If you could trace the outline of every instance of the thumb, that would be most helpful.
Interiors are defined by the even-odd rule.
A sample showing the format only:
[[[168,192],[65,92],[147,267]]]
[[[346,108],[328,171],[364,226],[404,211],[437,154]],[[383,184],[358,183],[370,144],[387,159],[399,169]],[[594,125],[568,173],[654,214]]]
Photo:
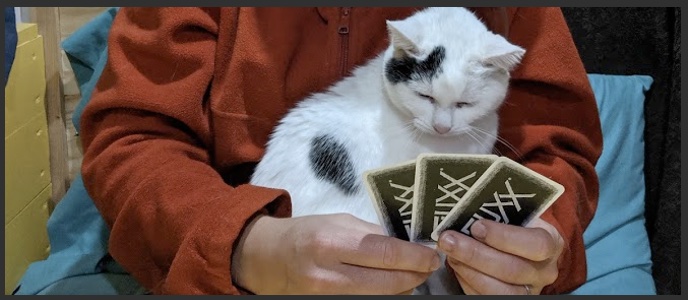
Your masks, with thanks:
[[[557,229],[552,225],[539,217],[537,217],[530,221],[526,227],[533,228],[541,228],[547,231],[551,235],[553,239],[557,244],[557,248],[559,253],[564,246],[564,242],[563,238]]]

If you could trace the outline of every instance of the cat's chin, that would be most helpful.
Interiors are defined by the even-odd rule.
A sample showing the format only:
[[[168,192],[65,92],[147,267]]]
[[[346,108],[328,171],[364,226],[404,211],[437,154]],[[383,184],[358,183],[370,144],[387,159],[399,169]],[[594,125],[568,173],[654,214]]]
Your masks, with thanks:
[[[416,126],[416,129],[422,133],[422,134],[433,137],[442,138],[448,138],[446,139],[454,138],[467,134],[467,130],[451,130],[445,133],[440,133],[432,129],[425,128],[420,126]]]
[[[466,129],[453,129],[449,131],[444,133],[440,133],[431,128],[427,128],[424,126],[415,126],[415,129],[422,133],[424,135],[439,138],[444,138],[448,139],[455,138],[462,136],[467,135],[470,130]]]

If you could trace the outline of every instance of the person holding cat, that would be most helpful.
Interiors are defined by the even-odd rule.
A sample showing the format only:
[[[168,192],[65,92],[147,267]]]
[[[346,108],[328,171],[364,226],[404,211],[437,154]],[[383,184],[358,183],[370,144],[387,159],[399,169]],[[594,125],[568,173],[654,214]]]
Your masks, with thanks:
[[[84,155],[82,171],[86,188],[111,229],[109,249],[112,256],[147,289],[156,294],[401,294],[417,289],[443,264],[435,250],[384,235],[382,228],[363,214],[300,214],[302,197],[280,188],[250,184],[255,166],[262,160],[272,136],[289,135],[296,141],[308,130],[273,132],[287,112],[304,107],[304,121],[313,122],[306,111],[332,131],[321,139],[327,157],[347,157],[330,163],[334,169],[315,169],[297,153],[312,153],[317,144],[296,143],[279,159],[296,167],[300,178],[289,178],[307,184],[312,173],[324,175],[319,186],[338,186],[326,194],[314,193],[324,203],[357,193],[357,166],[356,151],[338,148],[333,140],[345,139],[346,120],[361,117],[357,126],[364,124],[366,109],[382,109],[375,101],[394,100],[399,116],[413,116],[413,131],[429,142],[445,143],[459,119],[479,118],[470,109],[493,109],[499,104],[499,136],[513,146],[497,145],[497,150],[567,187],[561,198],[527,229],[483,220],[471,227],[473,238],[447,230],[438,241],[453,279],[466,294],[563,294],[571,291],[586,281],[585,251],[582,236],[597,207],[598,183],[594,167],[603,147],[597,109],[586,74],[559,8],[485,8],[471,9],[496,35],[489,33],[465,11],[415,8],[256,8],[122,8],[115,19],[109,37],[109,60],[81,120]],[[307,111],[307,96],[327,90],[371,98],[335,101],[330,112]],[[464,29],[421,26],[443,22],[474,27]],[[376,131],[372,128],[356,127],[350,141]],[[387,21],[408,19],[421,25],[413,26],[400,22],[391,27]],[[494,143],[495,136],[490,135],[474,144]],[[385,68],[393,58],[401,62],[393,68]],[[456,36],[458,31],[474,39]],[[364,104],[354,108],[346,103]],[[409,149],[396,148],[395,154]]]

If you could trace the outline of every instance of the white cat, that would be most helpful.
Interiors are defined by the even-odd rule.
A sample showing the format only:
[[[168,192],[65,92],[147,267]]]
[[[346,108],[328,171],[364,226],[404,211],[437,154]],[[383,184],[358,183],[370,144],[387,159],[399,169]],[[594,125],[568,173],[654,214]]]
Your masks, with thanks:
[[[268,143],[265,154],[252,176],[251,184],[284,189],[291,195],[294,216],[340,213],[348,213],[368,222],[379,224],[375,209],[363,185],[362,173],[368,170],[388,166],[415,159],[420,153],[454,153],[487,154],[492,152],[496,141],[498,125],[498,110],[506,95],[511,71],[520,61],[526,50],[510,43],[501,36],[493,33],[468,9],[443,7],[424,9],[403,20],[387,21],[390,45],[385,51],[364,65],[354,70],[352,75],[335,84],[326,92],[314,94],[302,101],[285,116],[275,129]]]

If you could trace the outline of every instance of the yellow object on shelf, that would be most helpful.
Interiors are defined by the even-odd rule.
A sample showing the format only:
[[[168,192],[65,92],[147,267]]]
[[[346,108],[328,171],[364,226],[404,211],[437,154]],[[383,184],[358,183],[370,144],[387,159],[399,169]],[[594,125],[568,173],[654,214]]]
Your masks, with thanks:
[[[17,23],[18,39],[15,58],[5,90],[5,138],[9,136],[20,127],[28,122],[30,118],[45,112],[45,106],[44,101],[46,85],[44,56],[43,49],[43,38],[37,34],[37,26],[35,24]]]
[[[47,124],[44,97],[46,88],[45,63],[43,48],[43,37],[38,34],[37,24],[17,23],[18,39],[15,58],[5,89],[5,269],[5,294],[10,294],[15,288],[30,263],[47,258],[49,250],[49,243],[47,235],[48,204],[51,197],[49,150]]]

